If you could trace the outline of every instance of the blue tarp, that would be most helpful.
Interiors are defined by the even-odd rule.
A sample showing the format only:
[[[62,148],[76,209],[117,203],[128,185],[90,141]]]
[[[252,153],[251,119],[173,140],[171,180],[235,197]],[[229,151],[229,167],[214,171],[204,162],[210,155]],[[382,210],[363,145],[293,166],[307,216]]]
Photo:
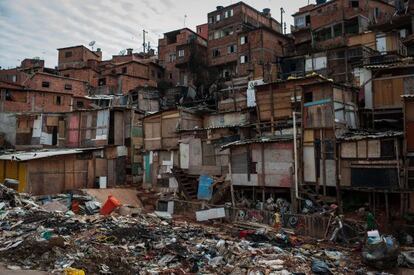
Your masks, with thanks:
[[[206,175],[201,175],[199,179],[198,191],[198,195],[197,196],[199,200],[210,200],[212,197],[212,188],[210,188],[213,183],[213,179],[210,177]]]

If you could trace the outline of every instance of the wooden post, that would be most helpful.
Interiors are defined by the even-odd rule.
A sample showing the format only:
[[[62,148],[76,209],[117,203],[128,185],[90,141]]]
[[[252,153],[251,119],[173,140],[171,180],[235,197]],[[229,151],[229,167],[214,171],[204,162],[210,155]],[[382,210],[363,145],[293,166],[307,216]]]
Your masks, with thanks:
[[[388,193],[386,192],[384,193],[385,199],[386,215],[386,221],[389,222],[390,220],[389,206],[388,197]]]
[[[273,136],[274,134],[274,100],[273,93],[272,84],[269,84],[269,89],[271,100],[271,130]]]

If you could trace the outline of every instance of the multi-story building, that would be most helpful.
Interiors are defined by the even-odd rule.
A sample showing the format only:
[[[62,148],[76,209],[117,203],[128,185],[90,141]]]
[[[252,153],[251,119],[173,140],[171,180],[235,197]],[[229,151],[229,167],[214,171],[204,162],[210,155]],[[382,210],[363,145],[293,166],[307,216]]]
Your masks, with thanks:
[[[265,9],[261,12],[242,2],[225,7],[219,5],[215,11],[208,13],[208,61],[211,70],[215,71],[226,80],[233,78],[243,77],[272,79],[278,78],[278,58],[283,56],[284,49],[289,40],[281,32],[281,24],[272,17],[269,9]]]
[[[187,28],[172,31],[164,34],[164,37],[159,40],[159,46],[158,50],[159,64],[165,68],[165,72],[164,79],[174,86],[189,86],[194,85],[201,72],[202,69],[205,69],[206,63],[206,58],[207,40],[200,35]]]

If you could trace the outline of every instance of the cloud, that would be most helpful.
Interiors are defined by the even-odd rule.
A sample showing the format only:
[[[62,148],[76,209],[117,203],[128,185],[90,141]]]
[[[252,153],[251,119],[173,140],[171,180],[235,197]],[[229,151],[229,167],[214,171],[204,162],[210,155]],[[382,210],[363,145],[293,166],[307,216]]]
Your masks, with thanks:
[[[141,51],[142,45],[142,29],[149,31],[146,38],[154,47],[163,33],[182,28],[184,23],[184,15],[187,14],[186,26],[192,28],[207,21],[207,13],[215,9],[216,5],[226,5],[236,1],[222,0],[197,1],[191,0],[182,0],[178,1],[166,0],[74,0],[0,0],[0,65],[4,68],[19,65],[19,61],[27,57],[39,57],[46,60],[46,66],[53,67],[57,65],[57,48],[82,44],[86,45],[93,40],[97,41],[95,47],[100,47],[103,51],[104,60],[109,58],[123,49],[130,48]],[[279,5],[269,0],[245,1],[260,10],[265,7],[270,7],[275,11],[279,11]],[[284,7],[287,12],[293,13],[295,9]],[[291,2],[299,2],[299,0],[291,0]],[[296,3],[298,7],[304,3]]]

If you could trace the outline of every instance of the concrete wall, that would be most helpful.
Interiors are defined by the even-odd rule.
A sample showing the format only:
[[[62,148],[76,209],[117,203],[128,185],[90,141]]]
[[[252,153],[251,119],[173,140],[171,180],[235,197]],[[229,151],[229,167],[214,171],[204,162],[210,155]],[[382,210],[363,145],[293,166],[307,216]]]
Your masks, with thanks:
[[[5,136],[5,140],[9,143],[13,145],[15,145],[16,139],[16,118],[13,113],[0,113],[0,133],[3,133]]]

